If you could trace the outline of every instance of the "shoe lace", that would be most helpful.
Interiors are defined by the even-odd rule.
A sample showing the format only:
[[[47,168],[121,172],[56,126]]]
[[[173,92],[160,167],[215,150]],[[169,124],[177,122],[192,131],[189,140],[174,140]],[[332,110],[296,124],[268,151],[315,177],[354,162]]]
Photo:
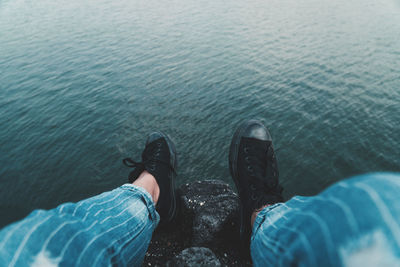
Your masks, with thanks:
[[[128,180],[131,184],[139,177],[142,172],[146,170],[154,176],[155,174],[156,165],[160,164],[166,166],[170,169],[175,173],[175,171],[170,163],[157,157],[161,150],[161,144],[157,143],[156,150],[149,147],[144,150],[142,154],[142,161],[135,161],[131,158],[127,158],[123,159],[123,164],[128,167],[135,169],[129,173]]]
[[[258,209],[264,205],[270,203],[274,203],[283,201],[282,193],[283,189],[279,184],[277,179],[278,173],[277,167],[275,159],[275,155],[271,145],[260,147],[246,147],[247,151],[253,148],[254,152],[254,155],[251,161],[253,164],[247,166],[250,177],[249,181],[250,191],[250,196],[253,208]],[[248,163],[250,162],[249,158],[245,159]],[[264,179],[267,177],[269,179]],[[266,154],[267,160],[265,157]]]
[[[145,169],[145,164],[142,162],[137,162],[130,158],[127,158],[123,159],[123,164],[128,167],[133,168],[135,169],[129,173],[128,180],[131,183],[133,183]]]

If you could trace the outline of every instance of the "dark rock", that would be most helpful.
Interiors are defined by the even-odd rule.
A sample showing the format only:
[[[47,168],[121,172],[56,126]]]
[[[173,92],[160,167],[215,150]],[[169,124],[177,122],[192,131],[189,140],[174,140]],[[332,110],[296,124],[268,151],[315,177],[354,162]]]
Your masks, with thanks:
[[[192,237],[191,242],[193,246],[200,246],[215,247],[220,245],[229,243],[233,236],[238,235],[237,227],[235,223],[237,220],[239,206],[237,194],[233,192],[229,185],[217,180],[206,180],[204,181],[199,181],[188,184],[182,185],[179,190],[181,208],[182,226],[188,237]]]
[[[159,226],[154,233],[144,260],[143,266],[166,266],[167,262],[171,266],[199,266],[198,261],[189,259],[203,259],[199,255],[198,249],[204,250],[206,248],[192,248],[189,247],[206,247],[212,249],[213,255],[217,257],[219,263],[208,262],[204,261],[204,265],[211,266],[219,266],[218,263],[222,266],[251,266],[251,262],[248,256],[248,249],[243,250],[240,245],[237,222],[239,210],[238,197],[227,184],[217,180],[206,180],[183,185],[178,190],[178,203],[180,211],[175,221],[167,227],[163,227]],[[186,258],[190,254],[196,255],[187,259],[188,265],[178,265],[177,261],[185,262]]]
[[[220,262],[213,252],[210,249],[202,247],[192,247],[184,250],[173,258],[168,262],[167,266],[183,266],[187,267],[192,266],[221,266]]]

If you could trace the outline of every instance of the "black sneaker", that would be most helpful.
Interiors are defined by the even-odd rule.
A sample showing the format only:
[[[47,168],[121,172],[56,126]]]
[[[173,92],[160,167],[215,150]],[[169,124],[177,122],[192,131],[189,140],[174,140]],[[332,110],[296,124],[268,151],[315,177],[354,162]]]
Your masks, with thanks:
[[[261,209],[264,205],[272,204],[283,201],[282,192],[282,188],[279,184],[277,163],[272,144],[272,138],[266,127],[260,122],[256,120],[249,120],[241,124],[235,133],[232,140],[230,148],[229,159],[230,171],[238,191],[240,202],[240,238],[248,245],[250,241],[251,229],[251,216],[254,211]]]
[[[124,159],[123,162],[126,166],[135,168],[129,175],[128,182],[133,183],[139,176],[145,170],[154,176],[160,188],[160,193],[156,208],[161,218],[160,223],[163,224],[171,222],[174,218],[176,213],[176,201],[174,184],[174,180],[176,176],[177,162],[176,150],[174,144],[166,134],[159,132],[153,132],[148,136],[145,147],[142,153],[142,162],[136,162],[129,158]]]

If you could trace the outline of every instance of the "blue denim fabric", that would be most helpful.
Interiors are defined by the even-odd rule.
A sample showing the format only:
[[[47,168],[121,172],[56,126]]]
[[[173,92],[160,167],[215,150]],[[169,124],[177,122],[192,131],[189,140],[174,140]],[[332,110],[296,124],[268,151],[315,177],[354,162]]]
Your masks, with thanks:
[[[400,174],[369,174],[342,181],[330,187],[319,195],[311,197],[295,197],[285,203],[279,203],[262,210],[257,217],[254,225],[251,246],[251,253],[254,266],[400,266]],[[139,266],[142,262],[153,232],[159,221],[151,196],[143,189],[127,184],[117,189],[77,203],[66,203],[50,211],[36,210],[23,220],[7,227],[0,231],[0,266],[106,266],[111,265],[126,266]]]
[[[159,221],[159,216],[155,209],[151,196],[143,189],[132,185],[126,184],[112,191],[75,203],[65,203],[50,211],[38,210],[33,212],[23,220],[10,225],[0,231],[0,266],[107,266],[111,265],[126,266],[140,266],[142,262],[153,232]]]
[[[315,197],[295,197],[285,203],[276,204],[263,209],[256,218],[253,228],[251,247],[251,253],[254,266],[396,266],[400,266],[400,174],[377,173],[360,176],[337,183]]]

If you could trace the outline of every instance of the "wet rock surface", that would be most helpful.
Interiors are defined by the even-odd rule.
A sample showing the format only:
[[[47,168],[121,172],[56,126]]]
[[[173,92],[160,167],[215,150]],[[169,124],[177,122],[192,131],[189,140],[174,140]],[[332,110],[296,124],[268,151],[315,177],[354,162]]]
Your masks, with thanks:
[[[176,221],[167,227],[158,227],[155,231],[143,264],[143,266],[199,266],[198,262],[211,262],[214,258],[217,259],[221,266],[252,266],[248,255],[241,252],[239,239],[237,220],[239,207],[237,194],[231,189],[229,185],[217,180],[205,180],[182,185],[177,191],[179,211]],[[220,265],[208,264],[206,266],[218,266]],[[184,265],[177,265],[178,262]]]
[[[239,205],[237,196],[227,184],[217,180],[207,180],[203,181],[199,181],[181,186],[179,190],[181,205],[181,212],[183,223],[183,228],[191,228],[192,246],[217,246],[226,242],[237,228],[235,224],[237,220]]]
[[[202,247],[193,247],[185,249],[177,255],[170,260],[167,265],[168,267],[177,266],[213,266],[218,267],[222,265],[216,256],[210,249]]]

